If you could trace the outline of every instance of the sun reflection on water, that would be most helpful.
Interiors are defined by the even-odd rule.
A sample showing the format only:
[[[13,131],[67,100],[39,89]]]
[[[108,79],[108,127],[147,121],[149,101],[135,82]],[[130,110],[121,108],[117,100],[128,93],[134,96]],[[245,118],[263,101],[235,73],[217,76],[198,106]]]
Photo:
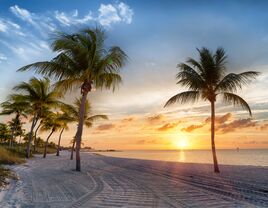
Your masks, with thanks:
[[[179,157],[179,162],[185,162],[185,152],[182,150],[180,150]]]

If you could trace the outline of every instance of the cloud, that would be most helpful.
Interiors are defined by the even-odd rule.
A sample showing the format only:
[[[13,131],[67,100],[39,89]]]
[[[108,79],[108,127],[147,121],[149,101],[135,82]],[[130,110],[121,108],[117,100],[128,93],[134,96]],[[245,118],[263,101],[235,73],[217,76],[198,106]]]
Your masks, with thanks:
[[[135,120],[135,117],[131,116],[124,118],[120,121],[123,123],[129,123]]]
[[[147,139],[141,139],[143,140],[139,140],[135,143],[140,144],[157,144],[160,142],[155,139],[145,140]]]
[[[156,129],[159,131],[167,131],[176,127],[182,122],[179,121],[177,122],[175,122],[167,123],[162,126]]]
[[[21,32],[21,28],[20,25],[17,24],[7,19],[0,18],[0,32],[6,33],[10,33],[14,34],[14,33],[19,35],[24,36],[24,34],[25,33]]]
[[[150,123],[150,124],[154,124],[163,120],[165,117],[163,114],[156,114],[158,115],[154,115],[152,116],[146,117],[146,121]]]
[[[260,126],[260,130],[263,131],[267,130],[268,128],[268,124],[264,124]]]
[[[224,123],[217,126],[216,127],[216,131],[219,131],[223,133],[227,133],[235,131],[239,129],[241,129],[251,127],[255,127],[257,124],[258,123],[254,121],[253,122],[251,118],[246,118],[248,119],[241,119],[235,120],[229,123]]]
[[[243,143],[245,144],[268,144],[268,141],[260,141],[250,140],[252,141],[247,141]]]
[[[85,24],[93,20],[94,19],[91,12],[90,12],[86,15],[84,17],[80,18],[77,16],[79,15],[78,10],[75,10],[71,13],[67,13],[63,12],[55,11],[55,17],[61,24],[65,26],[69,26],[79,24]]]
[[[228,113],[222,116],[216,116],[215,119],[215,123],[220,124],[224,123],[228,121],[232,118],[232,114],[230,113]],[[211,119],[210,118],[209,116],[205,121],[207,123],[209,123]]]
[[[132,17],[134,13],[132,9],[127,5],[122,2],[120,3],[119,3],[118,7],[119,13],[123,22],[126,22],[127,24],[131,24],[132,20]]]
[[[109,130],[115,128],[115,125],[113,124],[104,124],[100,125],[97,127],[96,128],[97,131],[104,131]]]
[[[10,11],[17,17],[22,20],[28,23],[34,27],[39,30],[39,32],[43,35],[44,31],[46,34],[48,29],[50,31],[55,31],[56,29],[56,25],[55,25],[50,17],[39,14],[37,15],[27,10],[28,9],[21,8],[17,5],[15,5],[10,7]]]
[[[16,16],[24,21],[25,21],[31,24],[35,24],[35,21],[33,20],[33,16],[28,10],[21,8],[17,5],[13,5],[15,6],[11,6],[10,9],[11,12],[16,15]]]
[[[0,64],[2,61],[6,61],[7,59],[7,58],[4,54],[0,53]]]
[[[132,22],[132,17],[134,13],[132,9],[127,5],[122,2],[120,3],[115,5],[109,4],[101,4],[98,10],[99,11],[98,20],[101,25],[111,27],[109,26],[113,23],[117,23],[122,22],[129,24]]]
[[[191,125],[185,128],[182,128],[181,131],[190,132],[191,132],[197,129],[201,128],[206,124],[203,124],[199,125]]]

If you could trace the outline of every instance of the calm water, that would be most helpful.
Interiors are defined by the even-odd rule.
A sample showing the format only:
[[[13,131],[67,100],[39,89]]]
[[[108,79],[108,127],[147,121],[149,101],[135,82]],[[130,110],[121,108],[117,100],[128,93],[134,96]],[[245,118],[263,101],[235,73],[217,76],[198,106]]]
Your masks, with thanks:
[[[157,150],[152,151],[146,150],[140,150],[138,151],[133,151],[111,152],[101,152],[100,154],[108,156],[127,158],[143,159],[154,160],[171,161],[193,163],[212,163],[212,154],[210,150],[171,150],[167,151]],[[268,149],[256,150],[247,150],[217,150],[218,160],[220,164],[237,165],[245,165],[264,166],[268,166]]]

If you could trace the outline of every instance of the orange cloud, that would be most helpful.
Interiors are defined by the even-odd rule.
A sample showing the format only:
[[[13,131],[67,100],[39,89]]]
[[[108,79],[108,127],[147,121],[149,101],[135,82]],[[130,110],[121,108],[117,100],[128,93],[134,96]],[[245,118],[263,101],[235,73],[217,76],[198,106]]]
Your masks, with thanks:
[[[153,139],[149,140],[143,139],[138,141],[135,143],[140,144],[158,144],[159,142],[155,139]]]
[[[230,113],[228,113],[222,116],[216,116],[215,119],[215,123],[221,124],[226,122],[230,120],[232,118],[232,114]],[[209,123],[211,119],[209,116],[205,121],[207,123]]]
[[[129,123],[135,120],[135,117],[129,116],[131,117],[127,117],[121,120],[122,123]]]
[[[268,129],[268,124],[264,124],[260,126],[260,130],[263,131]]]
[[[250,118],[246,119],[241,119],[235,120],[229,123],[224,123],[220,125],[216,126],[216,130],[221,132],[223,133],[227,133],[235,131],[239,129],[251,127],[255,127],[257,122],[252,121],[252,119]]]
[[[154,115],[146,118],[147,121],[152,124],[159,122],[163,120],[164,120],[165,116],[161,114],[157,114],[159,115]]]
[[[197,129],[201,128],[206,124],[203,124],[199,125],[191,125],[185,128],[183,128],[180,130],[187,132],[191,132]]]
[[[176,122],[167,123],[162,126],[156,129],[159,131],[166,131],[174,128],[178,126],[180,124],[178,123],[182,123],[180,121]]]
[[[104,131],[109,130],[115,128],[115,125],[113,124],[104,124],[100,125],[97,127],[96,128],[97,131]]]

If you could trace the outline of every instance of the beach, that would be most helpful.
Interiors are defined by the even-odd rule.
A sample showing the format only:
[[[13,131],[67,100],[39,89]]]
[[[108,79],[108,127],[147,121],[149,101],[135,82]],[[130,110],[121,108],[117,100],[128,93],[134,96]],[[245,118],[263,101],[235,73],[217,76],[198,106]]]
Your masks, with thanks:
[[[82,153],[82,171],[78,172],[74,171],[75,161],[69,161],[69,152],[63,151],[60,156],[50,155],[45,159],[38,156],[32,159],[28,160],[26,164],[13,166],[9,167],[19,176],[19,181],[11,181],[8,189],[0,192],[0,207],[80,207],[97,207],[101,208],[126,207],[132,208],[145,207],[163,207],[167,208],[172,207],[268,207],[268,167],[221,165],[221,174],[214,174],[211,164],[197,164],[157,161],[118,158],[103,156],[91,153]]]

